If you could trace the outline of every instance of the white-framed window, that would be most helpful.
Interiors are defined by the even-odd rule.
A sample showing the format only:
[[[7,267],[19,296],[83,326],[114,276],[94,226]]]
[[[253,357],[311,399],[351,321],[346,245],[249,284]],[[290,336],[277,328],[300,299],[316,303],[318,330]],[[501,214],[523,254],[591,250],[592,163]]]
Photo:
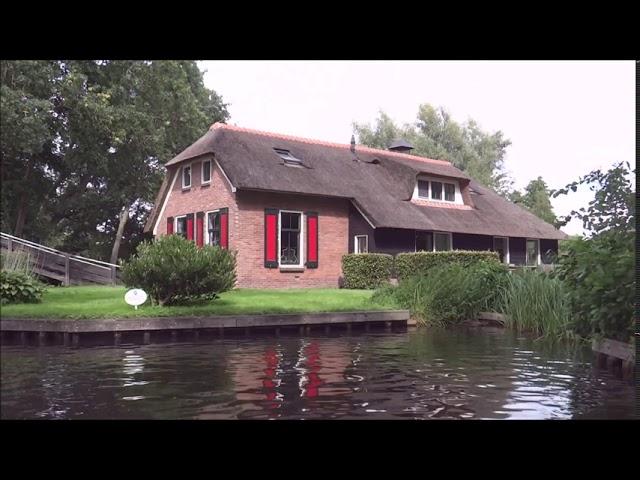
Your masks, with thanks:
[[[280,268],[302,268],[304,259],[304,247],[303,249],[304,229],[303,214],[299,211],[280,210],[279,215],[279,229],[278,242],[279,262]]]
[[[419,199],[445,203],[464,204],[459,184],[457,181],[447,180],[443,178],[421,176],[417,179],[412,199]]]
[[[510,263],[509,250],[509,237],[493,237],[493,251],[497,252],[500,258],[501,262],[508,264]]]
[[[206,217],[206,228],[207,234],[205,240],[206,244],[210,245],[219,246],[221,239],[221,219],[220,210],[215,211],[207,212]]]
[[[358,254],[363,253],[368,253],[368,235],[356,235],[354,238],[354,253]]]
[[[535,266],[541,264],[540,253],[540,243],[539,239],[526,239],[526,257],[525,264],[528,266]]]
[[[182,187],[183,189],[190,188],[192,183],[192,166],[190,165],[186,165],[182,167]]]
[[[201,184],[209,184],[211,181],[212,168],[212,164],[211,160],[204,160],[201,165]]]
[[[428,199],[429,197],[429,181],[427,180],[422,180],[418,179],[417,182],[418,197],[422,199]]]
[[[174,233],[182,236],[186,238],[187,234],[187,216],[186,215],[182,216],[175,217],[174,222],[175,222],[174,229]]]
[[[434,232],[434,239],[433,243],[434,251],[445,251],[452,250],[452,234],[448,232]]]

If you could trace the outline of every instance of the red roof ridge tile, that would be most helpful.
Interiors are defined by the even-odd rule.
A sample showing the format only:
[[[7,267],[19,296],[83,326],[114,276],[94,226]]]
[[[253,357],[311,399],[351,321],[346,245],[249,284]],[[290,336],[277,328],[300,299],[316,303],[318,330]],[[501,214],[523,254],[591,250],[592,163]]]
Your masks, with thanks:
[[[217,122],[210,126],[211,131],[222,129],[248,133],[270,137],[285,140],[332,147],[339,148],[350,148],[350,144],[341,144],[320,140],[283,134],[252,129]],[[371,153],[377,153],[402,158],[430,163],[443,164],[443,165],[452,166],[451,162],[413,155],[368,147],[362,145],[358,145],[357,150],[362,152]]]

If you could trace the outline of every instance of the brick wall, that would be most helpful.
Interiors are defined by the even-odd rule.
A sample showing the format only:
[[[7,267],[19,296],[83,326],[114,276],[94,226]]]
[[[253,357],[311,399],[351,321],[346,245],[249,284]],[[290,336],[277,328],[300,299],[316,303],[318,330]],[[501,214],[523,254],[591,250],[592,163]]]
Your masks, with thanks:
[[[238,242],[238,285],[244,287],[268,288],[319,287],[338,287],[338,279],[341,274],[341,255],[348,253],[348,228],[349,202],[345,200],[275,193],[239,191],[237,196],[239,215],[243,233]],[[301,271],[285,271],[278,268],[264,268],[264,208],[272,208],[301,211],[318,211],[319,238],[318,268],[311,269],[305,268]],[[306,255],[306,238],[302,247]]]
[[[201,185],[201,159],[192,163],[192,187],[183,191],[180,170],[169,195],[165,209],[158,221],[157,236],[166,234],[167,218],[201,211],[205,212],[225,207],[229,208],[229,249],[237,251],[237,286],[241,288],[252,288],[337,287],[341,269],[341,256],[348,252],[348,223],[350,203],[346,200],[276,193],[240,191],[232,193],[229,183],[213,163],[211,185]],[[310,269],[303,267],[301,271],[285,271],[278,268],[272,269],[264,267],[264,208],[319,212],[318,268]],[[302,244],[306,255],[306,238]]]

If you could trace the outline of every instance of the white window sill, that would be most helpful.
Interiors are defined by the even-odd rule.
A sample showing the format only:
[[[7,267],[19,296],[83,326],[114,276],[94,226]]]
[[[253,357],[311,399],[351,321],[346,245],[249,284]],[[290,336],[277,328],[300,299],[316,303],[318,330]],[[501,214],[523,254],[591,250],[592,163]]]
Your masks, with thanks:
[[[279,266],[280,271],[293,272],[303,272],[304,270],[304,266],[300,265],[285,266],[281,265],[282,266]]]

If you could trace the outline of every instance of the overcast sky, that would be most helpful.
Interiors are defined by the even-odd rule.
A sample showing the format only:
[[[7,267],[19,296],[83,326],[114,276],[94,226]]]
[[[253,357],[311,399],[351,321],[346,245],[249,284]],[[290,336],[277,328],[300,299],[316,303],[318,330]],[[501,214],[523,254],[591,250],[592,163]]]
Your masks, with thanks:
[[[473,117],[485,131],[501,130],[513,144],[507,149],[506,168],[515,181],[515,187],[521,189],[531,180],[541,175],[551,188],[559,188],[596,168],[604,168],[622,160],[635,166],[635,63],[630,61],[362,61],[202,61],[199,66],[205,71],[205,84],[223,97],[231,114],[230,123],[240,126],[349,144],[353,122],[373,122],[381,109],[399,124],[414,122],[420,103],[444,106],[458,123]],[[574,208],[584,207],[593,196],[588,188],[568,196],[552,200],[556,215],[566,215]],[[582,233],[582,226],[573,221],[563,229],[567,234]]]

